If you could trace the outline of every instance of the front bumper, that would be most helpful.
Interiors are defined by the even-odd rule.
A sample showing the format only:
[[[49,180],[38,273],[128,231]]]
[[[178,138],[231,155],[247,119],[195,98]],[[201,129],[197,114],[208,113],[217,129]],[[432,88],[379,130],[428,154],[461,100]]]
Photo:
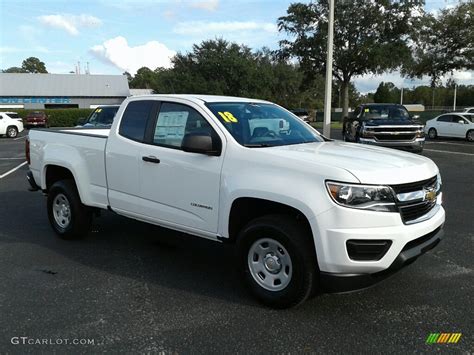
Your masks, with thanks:
[[[379,141],[373,138],[360,138],[359,140],[361,144],[366,144],[380,146],[384,147],[395,148],[414,151],[422,151],[425,142],[425,138],[417,138],[411,141]]]
[[[406,244],[404,248],[392,263],[388,269],[371,274],[341,274],[321,272],[320,281],[322,289],[326,292],[346,292],[366,288],[371,286],[394,274],[397,271],[415,261],[419,256],[432,249],[443,239],[444,232],[441,225],[437,229]]]

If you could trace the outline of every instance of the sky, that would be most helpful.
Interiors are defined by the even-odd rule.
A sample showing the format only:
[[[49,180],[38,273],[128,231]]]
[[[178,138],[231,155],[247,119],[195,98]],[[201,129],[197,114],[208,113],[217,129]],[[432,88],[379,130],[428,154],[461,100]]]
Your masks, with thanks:
[[[49,73],[68,73],[75,70],[79,61],[83,73],[88,62],[90,74],[120,74],[126,71],[134,74],[138,68],[145,66],[152,68],[170,66],[170,58],[177,52],[185,52],[192,49],[192,45],[207,39],[221,38],[243,44],[257,50],[264,46],[274,49],[278,49],[278,42],[287,36],[283,33],[279,33],[276,24],[278,17],[285,15],[288,6],[295,1],[275,0],[108,0],[68,0],[0,0],[0,69],[21,65],[24,59],[31,56],[40,58],[45,63]],[[411,81],[402,78],[396,71],[379,76],[366,75],[355,79],[356,88],[363,93],[375,90],[380,81],[392,81],[398,86],[402,85],[406,87],[428,83],[429,79]],[[453,6],[460,0],[426,0],[427,11],[437,11],[441,8]],[[454,78],[461,84],[474,84],[474,72],[454,72]]]

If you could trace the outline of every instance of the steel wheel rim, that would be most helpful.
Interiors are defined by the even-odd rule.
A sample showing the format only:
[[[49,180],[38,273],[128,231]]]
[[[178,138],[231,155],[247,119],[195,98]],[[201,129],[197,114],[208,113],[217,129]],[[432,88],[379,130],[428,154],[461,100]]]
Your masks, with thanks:
[[[285,289],[291,281],[293,269],[290,255],[284,246],[279,242],[274,239],[268,238],[261,238],[254,242],[250,248],[248,254],[248,266],[250,273],[259,286],[267,290],[275,292]]]
[[[71,211],[70,204],[67,198],[64,194],[58,194],[53,201],[53,215],[56,223],[62,228],[67,228],[71,221]]]
[[[17,134],[15,134],[15,129],[11,128],[9,129],[8,130],[8,135],[9,137],[13,137]]]
[[[434,139],[436,136],[435,130],[434,129],[430,129],[428,133],[429,133],[429,137],[430,139]]]

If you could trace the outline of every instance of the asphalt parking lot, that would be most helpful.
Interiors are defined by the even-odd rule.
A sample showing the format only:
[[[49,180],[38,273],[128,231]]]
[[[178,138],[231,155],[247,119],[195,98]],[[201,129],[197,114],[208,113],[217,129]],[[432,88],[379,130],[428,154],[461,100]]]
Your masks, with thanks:
[[[461,353],[474,353],[474,209],[474,144],[459,140],[441,140],[427,143],[423,154],[437,162],[443,176],[444,204],[447,214],[444,240],[434,249],[389,279],[370,289],[346,294],[320,296],[295,309],[280,311],[265,308],[256,303],[241,283],[235,268],[232,248],[131,220],[109,213],[95,220],[94,229],[86,239],[75,241],[62,241],[55,236],[47,221],[45,197],[40,193],[28,192],[25,176],[28,166],[22,166],[24,138],[16,140],[0,139],[0,350],[7,353],[44,352],[90,352],[241,353],[298,353],[302,352],[333,353],[406,353],[435,351]],[[95,343],[87,345],[32,345],[12,344],[13,337],[28,337],[32,339],[90,339]],[[426,337],[433,332],[463,333],[458,344],[425,344]]]

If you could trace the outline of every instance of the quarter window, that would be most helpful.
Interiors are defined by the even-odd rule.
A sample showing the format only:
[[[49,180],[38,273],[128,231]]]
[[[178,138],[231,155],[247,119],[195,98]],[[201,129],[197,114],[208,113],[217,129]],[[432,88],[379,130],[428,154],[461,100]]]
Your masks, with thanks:
[[[184,135],[194,133],[202,133],[210,135],[213,135],[213,130],[209,123],[194,109],[185,105],[174,103],[168,103],[164,102],[161,106],[156,122],[153,139],[153,144],[174,148],[181,148],[181,145]]]
[[[147,124],[153,105],[155,101],[147,100],[149,101],[133,101],[128,104],[124,112],[120,126],[119,130],[119,134],[122,136],[136,141],[143,142]]]

